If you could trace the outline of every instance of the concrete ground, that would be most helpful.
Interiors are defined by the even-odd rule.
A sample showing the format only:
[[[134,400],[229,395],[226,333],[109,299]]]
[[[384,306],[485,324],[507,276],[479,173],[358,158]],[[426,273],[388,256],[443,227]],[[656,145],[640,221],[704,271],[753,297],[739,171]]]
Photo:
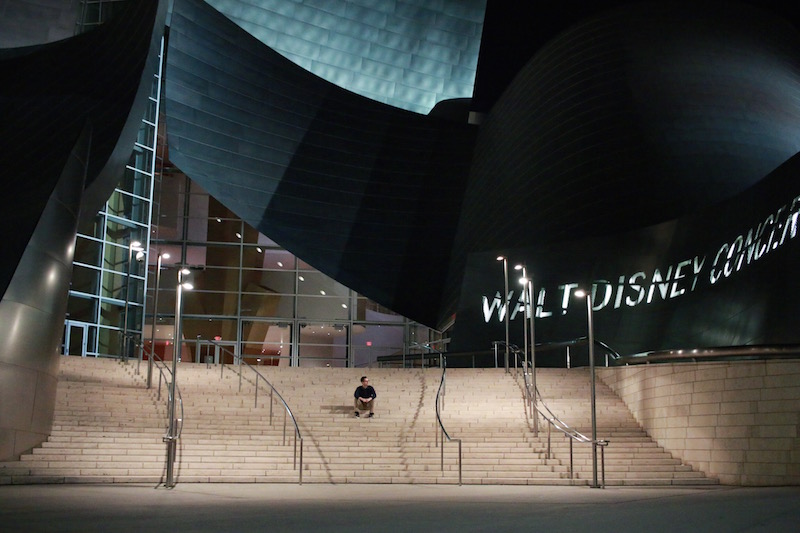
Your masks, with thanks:
[[[386,485],[191,484],[181,483],[172,489],[140,485],[0,485],[0,532],[149,532],[153,531],[198,532],[243,532],[258,531],[281,532],[420,532],[585,531],[593,533],[614,532],[800,532],[800,487],[768,488],[715,487],[645,488],[611,487],[599,490],[586,487]]]

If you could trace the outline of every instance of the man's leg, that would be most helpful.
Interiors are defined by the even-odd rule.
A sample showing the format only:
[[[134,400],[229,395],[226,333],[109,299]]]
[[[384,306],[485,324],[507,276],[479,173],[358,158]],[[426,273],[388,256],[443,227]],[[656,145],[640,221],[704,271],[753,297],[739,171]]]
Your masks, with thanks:
[[[371,417],[374,415],[374,411],[375,399],[373,398],[369,403],[368,401],[369,414],[370,412],[369,416]]]
[[[361,403],[359,399],[355,397],[354,402],[354,409],[355,409],[354,413],[356,417],[360,416],[359,410],[361,409]]]

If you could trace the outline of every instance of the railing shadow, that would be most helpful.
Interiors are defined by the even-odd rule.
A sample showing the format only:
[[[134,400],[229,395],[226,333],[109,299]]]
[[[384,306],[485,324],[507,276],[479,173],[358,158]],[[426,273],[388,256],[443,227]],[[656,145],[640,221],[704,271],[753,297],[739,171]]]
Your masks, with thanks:
[[[287,402],[272,384],[254,367],[245,361],[243,357],[235,354],[226,347],[211,340],[205,341],[215,345],[225,354],[230,355],[239,372],[233,371],[238,374],[239,382],[238,389],[241,393],[243,378],[243,369],[251,371],[254,378],[254,407],[258,407],[259,384],[261,380],[269,389],[270,398],[269,405],[270,411],[269,416],[270,426],[273,423],[275,396],[284,408],[283,429],[283,440],[282,445],[286,445],[287,423],[290,418],[294,427],[294,451],[293,468],[298,469],[298,445],[299,447],[299,484],[303,483],[303,438],[296,419]],[[224,357],[220,357],[220,379],[224,374],[226,365]],[[211,363],[206,363],[208,367]]]

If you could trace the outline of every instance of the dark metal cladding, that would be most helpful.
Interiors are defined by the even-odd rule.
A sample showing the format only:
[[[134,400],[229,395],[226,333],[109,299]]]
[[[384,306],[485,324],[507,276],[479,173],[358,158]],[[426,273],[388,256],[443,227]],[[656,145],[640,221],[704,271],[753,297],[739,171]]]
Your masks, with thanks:
[[[128,160],[147,101],[166,14],[166,2],[132,2],[119,18],[93,31],[69,39],[35,47],[11,50],[0,54],[0,117],[0,138],[3,148],[0,164],[4,189],[6,222],[2,225],[3,259],[0,270],[0,460],[16,456],[45,440],[52,424],[59,350],[71,274],[76,229],[82,212],[93,217],[114,188]]]
[[[254,227],[328,276],[397,312],[429,326],[435,326],[459,209],[474,146],[476,127],[404,111],[364,98],[325,82],[271,50],[204,3],[196,0],[177,0],[171,21],[165,86],[167,125],[171,161],[222,203]]]

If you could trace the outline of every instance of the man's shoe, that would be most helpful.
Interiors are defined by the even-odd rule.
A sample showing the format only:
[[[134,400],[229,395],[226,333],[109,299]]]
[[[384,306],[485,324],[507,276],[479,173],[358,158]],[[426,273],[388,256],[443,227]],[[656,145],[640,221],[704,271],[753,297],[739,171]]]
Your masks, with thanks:
[[[357,411],[354,412],[355,417],[359,417],[360,415],[361,414]]]
[[[374,416],[374,413],[369,413],[368,417],[371,418]]]

